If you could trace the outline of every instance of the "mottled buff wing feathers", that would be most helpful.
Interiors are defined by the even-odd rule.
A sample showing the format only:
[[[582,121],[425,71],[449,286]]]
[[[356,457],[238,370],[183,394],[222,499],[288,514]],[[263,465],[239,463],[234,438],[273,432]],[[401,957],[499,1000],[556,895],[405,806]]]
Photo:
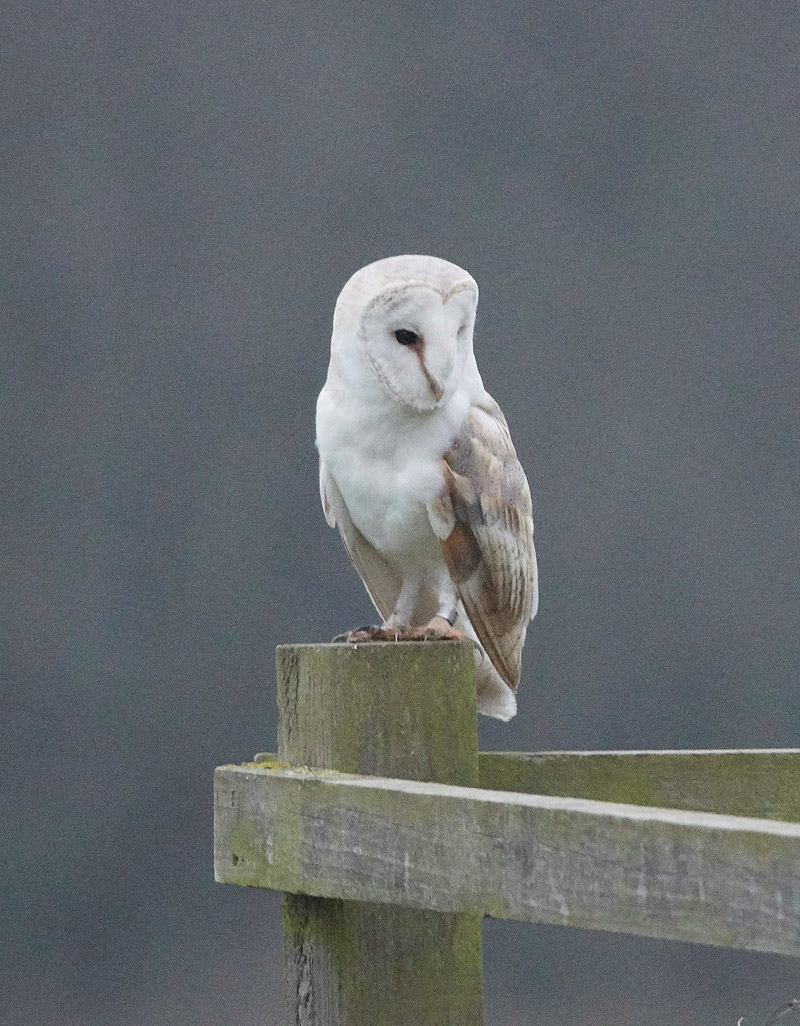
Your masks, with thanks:
[[[444,557],[460,599],[479,640],[503,680],[515,690],[519,682],[522,650],[529,621],[535,614],[538,602],[537,568],[533,539],[532,505],[528,483],[520,465],[503,414],[493,399],[484,404],[473,406],[442,464],[446,487],[428,508],[432,525],[441,542]]]

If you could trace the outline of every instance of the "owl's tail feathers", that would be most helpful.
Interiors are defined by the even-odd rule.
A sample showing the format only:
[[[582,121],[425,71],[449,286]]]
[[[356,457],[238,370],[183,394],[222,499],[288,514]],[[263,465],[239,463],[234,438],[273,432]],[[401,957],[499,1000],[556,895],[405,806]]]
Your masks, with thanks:
[[[506,722],[515,716],[517,709],[515,694],[512,690],[502,679],[495,669],[490,660],[478,646],[475,651],[477,695],[477,708],[480,713]]]

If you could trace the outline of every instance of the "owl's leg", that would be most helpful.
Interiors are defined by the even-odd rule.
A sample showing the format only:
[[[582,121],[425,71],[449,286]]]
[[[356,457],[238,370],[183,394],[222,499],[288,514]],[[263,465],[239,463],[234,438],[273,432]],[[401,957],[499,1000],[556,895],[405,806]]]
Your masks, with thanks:
[[[458,616],[458,599],[456,590],[448,573],[439,581],[437,591],[437,614],[415,633],[416,637],[426,640],[455,640],[460,641],[465,639],[465,635],[454,627]]]
[[[413,612],[420,586],[420,582],[415,575],[407,575],[404,579],[393,611],[384,624],[384,628],[388,631],[403,633],[409,631],[412,620]]]
[[[465,635],[454,627],[458,614],[457,605],[440,605],[437,615],[428,622],[423,629],[425,638],[432,640],[456,640],[460,641],[465,639]]]
[[[359,643],[383,641],[464,640],[464,635],[453,627],[458,613],[458,601],[455,590],[449,577],[437,583],[437,614],[425,624],[417,627],[411,627],[420,590],[425,582],[418,576],[410,574],[405,577],[393,611],[382,626],[365,626],[338,636],[335,641],[343,640],[352,643]]]
[[[338,635],[333,639],[334,643],[343,641],[351,643],[363,643],[373,641],[394,641],[405,640],[410,630],[409,625],[420,582],[412,577],[404,580],[392,614],[386,619],[382,625],[368,625],[351,630]]]

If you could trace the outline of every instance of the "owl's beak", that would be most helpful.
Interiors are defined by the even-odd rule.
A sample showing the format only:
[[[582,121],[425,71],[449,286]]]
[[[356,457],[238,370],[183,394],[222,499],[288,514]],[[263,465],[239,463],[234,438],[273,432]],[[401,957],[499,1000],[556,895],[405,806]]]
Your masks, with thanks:
[[[411,346],[419,361],[421,369],[431,392],[436,402],[440,401],[444,393],[444,388],[428,368],[425,359],[424,344],[420,342]]]
[[[444,393],[444,388],[434,376],[430,372],[425,362],[424,355],[420,354],[420,364],[424,375],[431,392],[436,402],[440,401]]]

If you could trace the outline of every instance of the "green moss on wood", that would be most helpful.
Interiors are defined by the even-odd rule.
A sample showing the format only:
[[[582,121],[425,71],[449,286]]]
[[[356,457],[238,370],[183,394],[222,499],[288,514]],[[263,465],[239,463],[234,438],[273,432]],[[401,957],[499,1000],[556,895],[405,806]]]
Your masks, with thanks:
[[[312,646],[279,646],[277,653],[280,721],[279,732],[279,758],[295,764],[331,767],[341,771],[473,785],[477,782],[477,733],[473,649],[469,643],[438,642],[389,644]]]
[[[239,765],[244,768],[256,769],[270,771],[274,771],[287,770],[292,768],[290,764],[282,761],[274,756],[265,756],[253,761],[245,762]]]
[[[298,766],[308,765],[346,772],[476,786],[478,779],[474,656],[471,644],[443,643],[313,646],[280,646],[277,651],[279,722],[279,758]],[[316,1009],[327,1008],[325,1022],[358,1026],[428,1026],[478,1026],[482,1019],[480,918],[366,903],[311,898],[287,894],[283,903],[289,985]]]
[[[744,751],[587,753],[480,753],[480,785],[485,788],[555,796],[579,797],[605,801],[800,822],[800,751]]]

